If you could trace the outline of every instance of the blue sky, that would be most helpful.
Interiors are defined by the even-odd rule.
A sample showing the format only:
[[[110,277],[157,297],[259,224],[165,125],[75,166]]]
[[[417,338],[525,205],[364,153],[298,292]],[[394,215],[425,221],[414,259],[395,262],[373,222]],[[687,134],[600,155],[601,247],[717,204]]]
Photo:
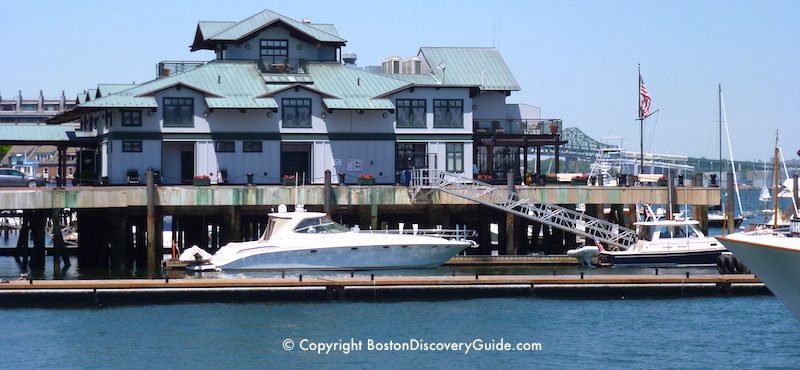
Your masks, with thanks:
[[[800,135],[797,113],[800,54],[800,1],[624,1],[399,1],[315,1],[275,2],[253,1],[50,1],[33,0],[4,3],[2,15],[3,56],[0,60],[0,94],[8,100],[21,89],[24,97],[34,97],[43,89],[45,97],[55,98],[63,89],[71,100],[79,92],[102,83],[144,82],[154,78],[159,60],[212,60],[210,52],[189,52],[198,20],[239,21],[266,8],[296,19],[308,18],[317,23],[333,23],[348,42],[345,50],[358,53],[358,66],[377,65],[387,56],[412,56],[423,46],[497,46],[523,90],[512,94],[507,101],[541,106],[543,118],[563,118],[566,127],[577,127],[596,139],[608,136],[623,137],[626,149],[639,150],[639,126],[637,122],[637,64],[641,64],[643,77],[652,98],[652,110],[660,110],[646,121],[645,138],[646,151],[718,158],[718,126],[717,84],[722,84],[735,159],[767,159],[771,156],[775,130],[779,129],[787,159],[795,158]]]

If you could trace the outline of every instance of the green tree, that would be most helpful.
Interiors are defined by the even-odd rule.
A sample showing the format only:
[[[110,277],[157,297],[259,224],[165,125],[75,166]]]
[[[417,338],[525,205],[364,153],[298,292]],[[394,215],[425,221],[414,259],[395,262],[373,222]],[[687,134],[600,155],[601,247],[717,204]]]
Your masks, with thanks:
[[[0,145],[0,159],[4,158],[7,153],[11,150],[12,146],[8,145]]]

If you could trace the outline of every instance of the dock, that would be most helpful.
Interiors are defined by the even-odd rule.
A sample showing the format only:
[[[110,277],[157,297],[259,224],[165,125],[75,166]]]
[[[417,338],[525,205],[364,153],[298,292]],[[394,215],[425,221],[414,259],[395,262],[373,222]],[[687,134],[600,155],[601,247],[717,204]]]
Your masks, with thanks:
[[[481,275],[437,276],[381,276],[356,274],[351,277],[310,277],[299,274],[273,278],[211,278],[75,280],[4,280],[0,285],[0,306],[39,306],[140,304],[151,303],[217,302],[300,300],[343,300],[442,299],[508,296],[587,298],[668,297],[768,294],[768,290],[755,275],[605,275]]]

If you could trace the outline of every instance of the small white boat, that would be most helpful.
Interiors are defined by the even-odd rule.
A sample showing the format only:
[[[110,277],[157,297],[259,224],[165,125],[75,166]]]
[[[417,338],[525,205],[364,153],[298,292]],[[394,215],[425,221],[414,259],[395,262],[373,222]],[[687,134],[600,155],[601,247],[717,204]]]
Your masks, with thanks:
[[[597,246],[592,246],[588,245],[581,247],[577,248],[568,250],[566,255],[570,256],[575,257],[582,266],[592,266],[592,259],[600,254],[600,248]]]
[[[688,219],[678,220],[660,220],[640,222],[636,222],[638,242],[625,250],[614,251],[606,250],[600,251],[599,261],[601,265],[628,266],[716,266],[718,258],[725,249],[714,237],[706,237],[696,226],[700,221]]]
[[[361,233],[351,231],[327,217],[325,213],[305,212],[301,208],[293,212],[287,212],[280,208],[278,213],[270,213],[267,227],[262,237],[255,241],[228,243],[212,256],[210,263],[220,269],[275,270],[303,269],[316,270],[356,270],[418,268],[430,268],[439,266],[472,244],[465,240],[452,240],[428,236]]]
[[[732,234],[725,237],[719,237],[719,241],[729,249],[736,257],[744,262],[747,267],[763,281],[766,285],[799,320],[800,318],[800,289],[797,288],[800,281],[800,237],[787,237],[783,234],[772,232],[746,232]],[[800,221],[793,221],[795,225],[800,226]]]

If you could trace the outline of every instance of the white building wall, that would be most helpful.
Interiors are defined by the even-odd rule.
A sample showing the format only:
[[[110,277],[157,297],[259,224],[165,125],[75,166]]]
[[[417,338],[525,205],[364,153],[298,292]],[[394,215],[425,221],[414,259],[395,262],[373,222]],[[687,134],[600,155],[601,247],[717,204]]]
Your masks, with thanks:
[[[345,141],[334,141],[330,143],[331,155],[334,163],[338,164],[333,171],[337,174],[344,173],[346,183],[356,183],[359,175],[364,174],[369,174],[375,176],[377,183],[394,183],[394,141],[384,140],[351,140]],[[360,163],[360,169],[353,168]]]
[[[472,127],[473,113],[472,109],[473,103],[473,99],[469,95],[469,89],[465,88],[425,88],[416,87],[412,93],[409,89],[396,93],[391,96],[393,103],[398,99],[422,99],[426,100],[426,116],[427,128],[396,128],[395,132],[399,134],[468,134],[472,133]],[[462,128],[434,128],[434,108],[433,101],[439,99],[459,99],[463,100],[463,105],[464,115]],[[396,112],[388,116],[395,120],[394,124],[396,127]]]
[[[112,161],[102,176],[108,176],[111,183],[116,184],[127,183],[127,170],[137,170],[143,184],[147,168],[152,168],[156,169],[161,167],[161,142],[157,140],[142,140],[142,152],[123,152],[123,140],[110,140],[111,155]]]
[[[478,120],[494,120],[507,118],[506,111],[506,97],[504,92],[489,91],[485,91],[481,94],[473,98],[472,105],[475,109],[473,112],[473,119]]]

